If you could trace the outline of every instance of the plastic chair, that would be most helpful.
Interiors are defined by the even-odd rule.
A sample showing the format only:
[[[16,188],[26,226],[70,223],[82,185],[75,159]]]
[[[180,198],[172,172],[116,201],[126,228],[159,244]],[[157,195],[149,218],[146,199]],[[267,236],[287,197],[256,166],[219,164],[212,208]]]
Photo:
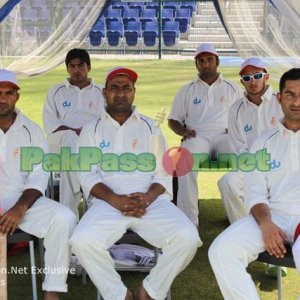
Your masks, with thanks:
[[[7,238],[7,243],[9,244],[13,244],[21,242],[29,242],[30,262],[31,270],[36,267],[35,260],[34,243],[34,239],[35,241],[36,237],[25,232],[19,229],[17,229],[13,235],[8,235]],[[36,274],[35,272],[31,272],[32,292],[32,298],[33,300],[37,300],[37,291],[36,278]]]
[[[260,253],[257,259],[258,261],[263,262],[269,264],[275,265],[277,269],[277,276],[278,296],[278,300],[283,300],[282,278],[281,272],[281,267],[295,268],[295,265],[292,252],[291,247],[290,245],[286,245],[286,248],[287,252],[284,257],[285,258],[276,258],[275,256],[271,256],[267,251]]]

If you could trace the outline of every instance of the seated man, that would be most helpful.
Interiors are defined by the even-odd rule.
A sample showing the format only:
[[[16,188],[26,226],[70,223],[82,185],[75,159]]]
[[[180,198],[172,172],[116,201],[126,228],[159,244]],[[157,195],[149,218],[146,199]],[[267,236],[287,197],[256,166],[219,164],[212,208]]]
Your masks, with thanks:
[[[269,75],[263,62],[258,58],[249,58],[242,63],[240,71],[241,81],[245,88],[245,92],[243,97],[232,105],[229,110],[228,130],[230,150],[237,155],[248,152],[255,138],[260,135],[265,131],[278,125],[279,120],[283,115],[281,107],[273,90],[268,84]],[[247,211],[244,204],[244,179],[243,172],[228,172],[218,181],[218,185],[223,203],[230,223],[234,222],[247,214]]]
[[[19,228],[28,233],[44,239],[45,255],[45,269],[54,270],[51,272],[46,272],[42,288],[45,292],[44,297],[45,300],[57,300],[58,296],[57,292],[67,292],[67,287],[66,283],[70,258],[70,250],[68,245],[68,241],[76,224],[76,217],[68,208],[54,201],[43,196],[48,180],[48,175],[42,168],[41,164],[34,165],[32,171],[27,168],[28,157],[21,157],[22,152],[22,147],[38,147],[47,152],[47,143],[42,131],[39,126],[31,121],[14,107],[19,98],[19,87],[14,73],[10,71],[2,69],[0,72],[0,141],[1,145],[0,150],[0,207],[3,212],[0,216],[0,232],[4,234],[13,234],[16,229]]]
[[[207,153],[213,158],[217,157],[218,153],[223,153],[228,152],[228,110],[231,105],[242,96],[242,91],[240,87],[234,83],[226,79],[218,72],[219,62],[219,56],[212,44],[201,44],[196,50],[194,59],[198,74],[194,80],[185,85],[180,89],[175,97],[168,120],[169,127],[173,132],[182,137],[182,142],[181,146],[186,148],[192,153]],[[187,215],[194,225],[198,227],[198,197],[197,172],[190,172],[186,175],[178,177],[178,187],[177,206]]]
[[[300,150],[300,68],[294,68],[283,74],[280,80],[279,87],[280,92],[277,96],[282,108],[284,117],[276,128],[271,129],[255,140],[250,150],[254,154],[261,150],[267,151],[265,155],[260,155],[261,159],[257,163],[257,167],[254,171],[245,173],[245,204],[250,214],[236,221],[217,237],[209,249],[209,259],[224,298],[229,300],[236,299],[259,299],[255,285],[246,269],[249,263],[257,259],[259,253],[267,250],[269,254],[278,257],[284,257],[286,251],[285,244],[294,242],[295,231],[300,221],[300,160],[299,156]],[[295,261],[299,259],[300,253],[293,250]]]
[[[69,51],[65,60],[67,71],[70,76],[64,83],[56,85],[49,90],[44,107],[43,118],[44,127],[48,140],[51,152],[60,153],[60,147],[71,147],[71,153],[75,151],[77,139],[83,125],[90,121],[100,114],[104,106],[104,99],[102,93],[102,87],[94,83],[88,76],[91,69],[91,63],[89,55],[87,51],[83,49],[75,49]],[[59,197],[59,201],[68,207],[78,216],[78,205],[81,199],[80,186],[75,172],[61,171],[60,174]]]
[[[106,111],[96,120],[83,127],[78,143],[78,147],[93,147],[101,152],[101,160],[98,166],[92,166],[92,171],[79,173],[80,182],[85,196],[90,198],[92,205],[80,221],[70,241],[73,251],[82,265],[87,271],[92,281],[105,299],[117,300],[132,299],[132,294],[124,285],[114,267],[114,263],[107,249],[120,239],[129,228],[140,235],[144,239],[151,244],[162,249],[163,254],[159,257],[156,265],[145,279],[137,292],[136,299],[164,299],[174,279],[189,263],[202,243],[195,228],[185,215],[175,206],[171,202],[171,177],[164,172],[159,167],[155,168],[155,156],[151,152],[151,135],[161,135],[159,128],[155,127],[152,119],[138,113],[132,104],[135,96],[135,83],[138,76],[133,70],[118,67],[108,73],[104,90],[107,104]],[[165,147],[157,147],[163,152]]]

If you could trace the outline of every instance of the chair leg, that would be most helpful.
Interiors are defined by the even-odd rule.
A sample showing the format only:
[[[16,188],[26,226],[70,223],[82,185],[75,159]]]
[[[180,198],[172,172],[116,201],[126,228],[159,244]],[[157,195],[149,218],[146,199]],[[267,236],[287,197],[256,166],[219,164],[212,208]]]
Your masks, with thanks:
[[[31,270],[32,285],[33,300],[37,300],[37,291],[36,276],[35,272],[32,272],[34,270]],[[34,242],[32,241],[29,242],[30,258],[30,262],[31,268],[35,267],[36,266],[35,262],[34,249]]]
[[[277,277],[278,293],[278,300],[282,300],[283,299],[282,296],[282,273],[281,266],[277,266]]]

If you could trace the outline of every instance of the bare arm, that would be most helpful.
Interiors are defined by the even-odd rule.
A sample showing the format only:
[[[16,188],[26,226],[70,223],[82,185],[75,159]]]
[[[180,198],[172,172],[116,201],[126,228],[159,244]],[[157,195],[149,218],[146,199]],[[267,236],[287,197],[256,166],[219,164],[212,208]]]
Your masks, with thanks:
[[[0,217],[0,231],[5,234],[13,234],[22,220],[26,211],[30,208],[37,199],[42,196],[41,192],[35,189],[28,189],[23,192],[23,193],[15,205],[10,209],[2,215]]]
[[[185,140],[196,136],[196,134],[195,130],[188,129],[184,126],[178,121],[171,119],[168,120],[168,125],[171,130],[178,135],[182,136],[183,138],[183,140]]]
[[[261,203],[253,206],[251,212],[259,226],[262,232],[263,239],[267,250],[270,255],[274,255],[277,257],[283,257],[286,252],[285,243],[288,238],[281,228],[278,227],[272,220],[269,207],[265,204]]]

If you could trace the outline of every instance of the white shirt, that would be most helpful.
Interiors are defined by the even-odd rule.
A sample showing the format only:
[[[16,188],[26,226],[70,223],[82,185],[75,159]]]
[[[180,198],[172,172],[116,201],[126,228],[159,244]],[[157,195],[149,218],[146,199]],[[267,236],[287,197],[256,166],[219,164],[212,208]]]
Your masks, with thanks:
[[[228,80],[223,79],[222,75],[220,74],[217,80],[211,85],[209,85],[198,77],[193,81],[187,84],[180,89],[175,97],[168,119],[172,119],[178,121],[183,125],[185,124],[188,129],[194,129],[200,135],[212,135],[227,132],[228,126],[228,109],[234,102],[242,97],[242,89],[236,84]]]
[[[131,115],[122,126],[105,111],[102,113],[101,117],[85,125],[82,130],[78,140],[78,150],[81,147],[96,147],[101,150],[103,154],[109,153],[113,153],[119,156],[124,153],[132,153],[136,155],[143,153],[152,151],[151,144],[151,138],[154,134],[162,136],[159,128],[154,127],[154,121],[146,116],[139,114],[135,108]],[[172,177],[165,174],[155,172],[158,168],[150,172],[134,171],[130,172],[120,171],[113,172],[104,171],[98,166],[93,165],[91,172],[84,172],[78,173],[80,181],[85,197],[88,197],[93,186],[98,183],[102,182],[118,194],[127,194],[135,192],[147,192],[152,183],[158,183],[165,187],[166,191],[164,194],[159,196],[171,200],[172,190]],[[164,144],[160,152],[166,152],[167,146],[164,137]],[[117,160],[115,166],[119,164]]]
[[[44,129],[47,134],[51,133],[60,126],[64,125],[73,128],[80,128],[88,122],[101,114],[105,102],[101,86],[93,83],[82,89],[73,85],[66,79],[65,82],[55,86],[50,89],[47,96],[43,111],[43,117]]]
[[[21,163],[27,162],[26,158],[21,159],[21,155],[22,147],[39,147],[43,151],[39,152],[43,154],[48,151],[48,146],[42,130],[38,125],[27,118],[18,110],[16,110],[17,116],[14,122],[7,132],[5,134],[0,128],[0,204],[5,210],[13,206],[25,189],[35,189],[44,194],[48,181],[49,173],[42,170],[42,165],[41,163],[34,165],[31,172],[21,170]],[[43,159],[36,156],[37,160]]]
[[[300,131],[294,132],[285,128],[280,121],[278,127],[264,133],[262,136],[255,140],[251,148],[252,153],[265,148],[271,156],[269,164],[271,170],[266,172],[256,170],[252,172],[245,173],[246,190],[245,197],[245,205],[250,210],[255,204],[262,203],[268,204],[271,210],[290,215],[299,215],[300,211]]]
[[[228,128],[229,140],[229,144],[232,152],[239,154],[240,153],[248,152],[255,138],[260,135],[266,130],[273,128],[278,125],[279,121],[283,116],[281,107],[272,88],[269,86],[261,98],[263,102],[258,106],[248,100],[246,94],[239,100],[232,105],[229,110],[229,123]]]

